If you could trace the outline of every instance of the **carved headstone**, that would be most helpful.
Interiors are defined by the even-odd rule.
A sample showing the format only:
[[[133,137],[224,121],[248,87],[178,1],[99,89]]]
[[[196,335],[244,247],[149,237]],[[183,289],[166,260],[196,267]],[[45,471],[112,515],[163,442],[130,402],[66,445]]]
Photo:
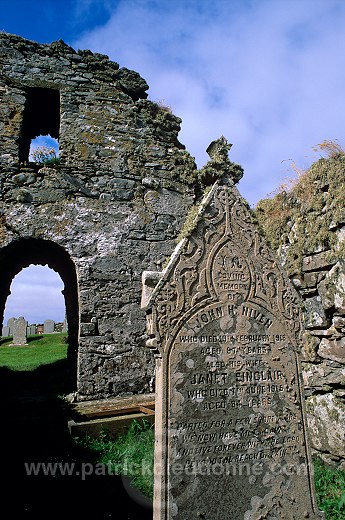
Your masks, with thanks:
[[[55,324],[56,323],[52,320],[49,319],[44,321],[44,329],[43,333],[45,334],[49,334],[54,333]]]
[[[301,342],[301,316],[298,297],[259,233],[250,211],[231,181],[224,179],[216,182],[200,209],[194,228],[189,237],[180,243],[156,287],[152,290],[149,281],[155,277],[150,273],[143,304],[147,312],[149,346],[154,350],[156,357],[156,421],[154,520],[230,519],[258,520],[263,518],[293,520],[324,518],[316,506],[304,411],[304,399],[298,355]]]
[[[17,346],[26,345],[27,343],[27,322],[23,316],[13,320],[13,339],[12,344]]]

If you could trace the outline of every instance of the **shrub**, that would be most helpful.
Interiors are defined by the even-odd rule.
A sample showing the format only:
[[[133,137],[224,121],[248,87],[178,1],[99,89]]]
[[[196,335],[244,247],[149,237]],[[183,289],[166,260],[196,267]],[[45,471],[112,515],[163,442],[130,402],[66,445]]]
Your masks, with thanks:
[[[39,147],[33,149],[31,152],[31,156],[34,162],[40,164],[58,164],[61,160],[57,157],[57,153],[55,149],[56,148],[44,146],[37,146]]]

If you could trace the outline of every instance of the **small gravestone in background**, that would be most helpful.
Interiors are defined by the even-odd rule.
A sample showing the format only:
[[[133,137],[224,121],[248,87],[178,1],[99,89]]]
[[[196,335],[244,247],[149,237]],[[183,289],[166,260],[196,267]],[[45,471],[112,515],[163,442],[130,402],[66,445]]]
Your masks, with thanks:
[[[10,334],[10,328],[7,326],[3,326],[2,331],[2,336],[4,337],[8,337]]]
[[[62,331],[63,332],[67,332],[68,328],[67,322],[67,318],[65,317],[63,322]]]
[[[17,318],[13,317],[8,320],[7,325],[9,328],[9,336],[12,336],[13,334],[13,328],[14,322],[16,319]]]
[[[32,324],[31,326],[30,324],[30,335],[35,335],[36,333],[36,325]]]
[[[55,322],[52,320],[45,320],[44,323],[44,328],[43,333],[45,334],[49,334],[54,333],[55,326]]]
[[[288,279],[262,239],[247,205],[234,186],[239,169],[226,157],[229,146],[222,137],[209,148],[211,159],[205,168],[207,174],[223,172],[226,176],[216,182],[202,205],[189,237],[180,243],[157,285],[157,273],[144,273],[143,305],[147,312],[148,346],[154,350],[156,357],[156,418],[154,520],[257,520],[265,518],[272,520],[295,520],[324,518],[316,506],[304,408],[304,399],[298,354],[301,343],[301,314],[299,300]]]
[[[14,319],[13,326],[13,339],[12,344],[17,346],[26,345],[27,343],[27,321],[23,318],[25,317],[20,317],[16,319]]]

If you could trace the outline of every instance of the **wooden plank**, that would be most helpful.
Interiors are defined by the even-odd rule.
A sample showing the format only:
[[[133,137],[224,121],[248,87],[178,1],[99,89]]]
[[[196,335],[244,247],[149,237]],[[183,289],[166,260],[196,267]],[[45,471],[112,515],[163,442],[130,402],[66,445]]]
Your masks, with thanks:
[[[140,411],[147,414],[148,415],[155,415],[155,410],[151,408],[149,408],[146,406],[139,406],[139,411]]]
[[[119,415],[123,415],[140,412],[140,407],[147,408],[151,412],[144,412],[151,415],[155,405],[154,394],[143,394],[141,395],[120,397],[106,400],[89,401],[83,402],[73,403],[71,407],[71,412],[75,417],[84,418],[109,417]]]
[[[139,406],[135,406],[123,408],[115,408],[117,409],[107,408],[105,409],[86,412],[83,413],[83,416],[91,418],[96,417],[109,417],[121,415],[124,415],[132,413],[136,413],[144,410],[141,409],[144,407]],[[152,413],[154,414],[154,411],[152,409],[146,408],[148,410]]]
[[[90,420],[87,421],[77,422],[71,419],[68,423],[68,428],[71,436],[74,437],[88,435],[96,437],[102,432],[106,432],[111,436],[115,437],[126,432],[134,420],[141,422],[142,420],[149,421],[152,425],[154,422],[154,415],[148,415],[144,413],[138,413],[134,414],[115,417]]]

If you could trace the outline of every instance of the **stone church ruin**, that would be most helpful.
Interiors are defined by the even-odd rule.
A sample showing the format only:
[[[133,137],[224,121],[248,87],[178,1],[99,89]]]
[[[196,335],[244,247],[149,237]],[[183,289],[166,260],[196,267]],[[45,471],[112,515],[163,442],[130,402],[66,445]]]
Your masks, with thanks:
[[[107,56],[85,50],[75,50],[61,41],[41,44],[5,33],[0,33],[0,169],[0,320],[2,326],[5,305],[13,278],[24,268],[32,264],[46,265],[58,272],[63,281],[69,341],[68,355],[78,402],[152,392],[154,388],[154,357],[146,346],[145,312],[140,308],[142,271],[161,271],[175,248],[177,237],[185,230],[205,187],[214,183],[225,161],[235,179],[241,178],[242,169],[225,158],[217,156],[216,141],[208,149],[211,159],[199,172],[193,159],[178,139],[181,120],[160,104],[148,100],[148,85],[140,75],[109,60]],[[344,427],[339,426],[335,442],[330,442],[335,429],[321,428],[325,412],[318,414],[319,401],[326,398],[336,404],[337,424],[344,423],[345,409],[339,404],[344,395],[344,367],[343,362],[344,310],[335,309],[332,303],[322,324],[310,325],[308,339],[322,343],[324,353],[332,340],[340,350],[337,359],[315,356],[316,362],[303,372],[305,381],[320,393],[310,396],[318,400],[312,411],[320,425],[311,441],[313,448],[331,455],[331,459],[344,461]],[[33,163],[29,158],[31,141],[39,135],[49,135],[59,142],[59,159],[51,164]],[[311,268],[310,264],[297,291],[310,303],[312,317],[317,306],[322,315],[318,290],[320,273],[331,271],[333,266]],[[329,441],[320,444],[320,431]],[[318,251],[308,251],[312,258]],[[343,232],[343,219],[338,231]]]
[[[75,371],[76,388],[79,400],[149,391],[153,375],[153,362],[145,347],[145,315],[140,309],[141,287],[141,272],[148,266],[157,270],[172,250],[186,214],[194,199],[193,181],[196,168],[194,161],[177,138],[181,120],[165,108],[147,99],[148,85],[137,73],[118,66],[105,56],[87,51],[76,51],[61,41],[44,46],[3,32],[0,36],[1,90],[0,118],[1,132],[0,272],[1,276],[0,306],[1,322],[12,279],[23,268],[31,264],[46,264],[59,273],[63,281],[69,336],[69,356]],[[58,139],[60,160],[54,165],[35,164],[29,161],[30,142],[38,135],[49,135]]]

